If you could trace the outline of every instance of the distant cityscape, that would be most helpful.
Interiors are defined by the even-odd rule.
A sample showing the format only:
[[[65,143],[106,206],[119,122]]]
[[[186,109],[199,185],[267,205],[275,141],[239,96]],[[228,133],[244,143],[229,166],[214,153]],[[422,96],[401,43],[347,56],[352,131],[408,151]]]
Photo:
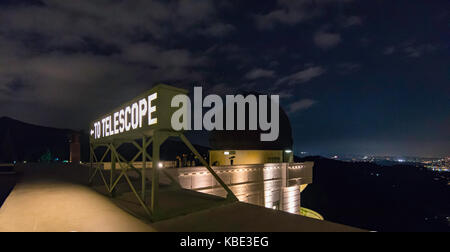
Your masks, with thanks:
[[[384,156],[360,155],[353,155],[349,154],[345,155],[336,155],[330,154],[328,155],[324,155],[324,157],[336,160],[348,162],[368,162],[386,166],[403,164],[412,165],[418,167],[422,167],[432,171],[439,172],[450,172],[450,157],[440,157],[432,158],[418,157],[414,157]],[[311,156],[311,154],[307,152],[301,152],[300,155],[302,157]]]

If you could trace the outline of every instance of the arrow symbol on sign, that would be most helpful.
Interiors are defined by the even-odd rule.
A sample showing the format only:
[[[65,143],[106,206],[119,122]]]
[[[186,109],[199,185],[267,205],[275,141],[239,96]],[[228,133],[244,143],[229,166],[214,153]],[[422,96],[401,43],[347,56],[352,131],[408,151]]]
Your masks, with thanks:
[[[90,133],[91,137],[94,133],[94,130],[91,129]]]

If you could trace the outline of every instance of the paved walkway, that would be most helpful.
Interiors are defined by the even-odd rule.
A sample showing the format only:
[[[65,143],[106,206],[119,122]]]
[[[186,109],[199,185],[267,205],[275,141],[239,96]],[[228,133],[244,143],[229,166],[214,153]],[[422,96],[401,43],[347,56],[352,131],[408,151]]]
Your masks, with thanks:
[[[120,231],[155,231],[152,227],[144,223],[138,219],[130,215],[118,207],[107,198],[94,191],[88,187],[72,182],[51,178],[54,176],[37,176],[35,171],[29,171],[16,186],[4,203],[0,210],[0,232],[14,232],[18,231],[41,232],[46,232],[99,231],[111,232]],[[48,174],[49,170],[42,170],[42,174]]]

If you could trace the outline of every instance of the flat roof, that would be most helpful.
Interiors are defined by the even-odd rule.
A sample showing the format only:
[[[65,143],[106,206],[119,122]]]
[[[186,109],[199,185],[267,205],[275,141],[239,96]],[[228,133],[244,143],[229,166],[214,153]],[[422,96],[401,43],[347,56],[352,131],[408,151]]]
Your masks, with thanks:
[[[120,207],[114,201],[83,184],[84,177],[87,173],[87,167],[79,165],[27,164],[17,168],[23,176],[0,209],[0,231],[33,231],[37,232],[48,231],[66,232],[77,231],[108,231],[112,232],[125,231],[135,231],[150,232],[154,231],[175,232],[185,231],[264,232],[292,231],[329,232],[343,232],[364,231],[352,227],[314,219],[244,203],[212,204],[208,207],[208,201],[217,202],[217,198],[195,192],[168,190],[166,194],[161,195],[170,207],[176,207],[183,208],[183,204],[187,204],[189,208],[200,202],[202,207],[192,212],[178,213],[178,217],[173,218],[154,223],[151,223],[140,217],[138,212],[131,214]]]

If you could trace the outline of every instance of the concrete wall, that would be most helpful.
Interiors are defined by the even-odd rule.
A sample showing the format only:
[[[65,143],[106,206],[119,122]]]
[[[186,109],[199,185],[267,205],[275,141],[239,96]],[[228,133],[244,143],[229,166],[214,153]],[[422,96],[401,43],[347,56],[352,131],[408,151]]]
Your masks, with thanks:
[[[265,207],[278,209],[293,213],[298,214],[301,206],[300,187],[312,183],[313,179],[313,162],[305,162],[303,163],[270,163],[255,165],[216,166],[212,167],[217,174],[232,191],[237,196],[240,201]],[[226,192],[205,167],[183,167],[181,168],[164,168],[164,172],[176,179],[183,188],[222,197],[226,197]],[[168,184],[172,181],[162,172],[160,174],[160,182]],[[134,166],[138,169],[142,167],[142,163],[135,161]],[[151,180],[152,172],[147,170],[147,177]],[[110,163],[105,163],[103,168],[110,169]],[[136,172],[130,172],[130,176],[137,177]]]
[[[218,175],[230,188],[233,191],[240,201],[270,208],[274,208],[297,214],[298,214],[301,205],[300,200],[300,186],[312,183],[312,172],[313,162],[306,162],[304,163],[285,163],[254,165],[221,166],[213,167]],[[194,190],[201,192],[224,197],[226,196],[226,192],[217,182],[205,167],[184,167],[186,168],[165,169],[172,177],[177,178],[180,184],[184,188]],[[170,181],[161,174],[161,182],[168,182]],[[151,178],[151,173],[147,172],[149,178]]]

